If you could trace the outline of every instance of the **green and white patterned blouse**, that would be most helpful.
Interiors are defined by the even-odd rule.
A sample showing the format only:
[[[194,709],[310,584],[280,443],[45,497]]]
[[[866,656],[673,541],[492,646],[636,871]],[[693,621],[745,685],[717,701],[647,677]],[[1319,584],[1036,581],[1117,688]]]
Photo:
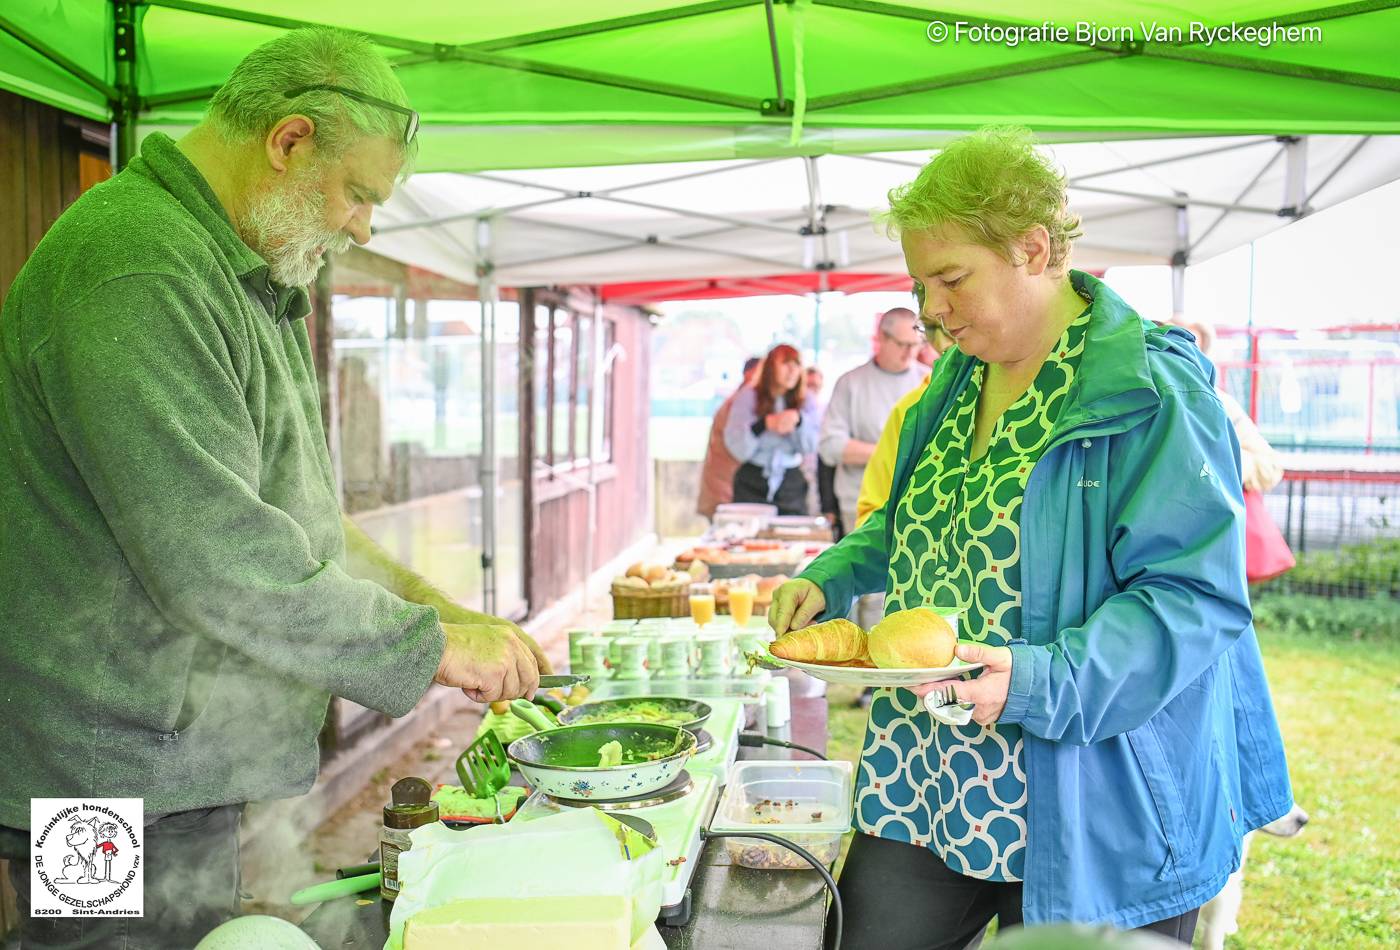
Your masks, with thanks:
[[[894,514],[894,539],[887,586],[886,613],[921,606],[962,612],[958,637],[999,646],[1018,635],[1021,623],[1019,514],[1029,473],[1046,448],[1083,352],[1090,316],[1088,308],[1064,332],[1026,393],[1006,410],[993,428],[984,456],[970,460],[977,403],[986,364],[977,364],[967,385],[925,449]],[[1020,881],[1024,867],[1026,786],[1019,725],[952,727],[935,722],[912,692],[880,689],[872,704],[856,791],[856,822],[862,832],[933,848],[955,872],[989,881]]]

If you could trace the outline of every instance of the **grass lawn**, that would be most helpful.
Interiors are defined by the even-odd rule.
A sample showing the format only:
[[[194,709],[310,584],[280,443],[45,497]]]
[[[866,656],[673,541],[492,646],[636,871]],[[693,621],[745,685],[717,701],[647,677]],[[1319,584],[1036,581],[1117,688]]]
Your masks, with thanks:
[[[1400,946],[1400,789],[1400,729],[1396,703],[1400,696],[1400,645],[1277,634],[1260,631],[1270,681],[1287,746],[1296,801],[1310,813],[1311,822],[1300,836],[1286,840],[1256,834],[1249,855],[1239,933],[1226,944],[1235,950],[1315,950],[1319,948],[1389,948]],[[867,714],[851,706],[856,689],[832,686],[829,747],[832,758],[858,759]]]

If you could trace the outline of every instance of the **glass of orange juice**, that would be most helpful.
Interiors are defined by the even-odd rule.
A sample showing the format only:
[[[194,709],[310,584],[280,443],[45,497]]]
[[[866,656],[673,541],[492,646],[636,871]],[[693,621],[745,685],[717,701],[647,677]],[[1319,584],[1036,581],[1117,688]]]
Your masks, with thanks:
[[[750,579],[738,579],[730,583],[728,601],[730,613],[735,624],[741,628],[746,627],[751,617],[756,596],[756,583]]]
[[[712,621],[715,615],[715,597],[712,585],[708,583],[697,583],[690,586],[689,603],[691,616],[697,625],[702,626]]]

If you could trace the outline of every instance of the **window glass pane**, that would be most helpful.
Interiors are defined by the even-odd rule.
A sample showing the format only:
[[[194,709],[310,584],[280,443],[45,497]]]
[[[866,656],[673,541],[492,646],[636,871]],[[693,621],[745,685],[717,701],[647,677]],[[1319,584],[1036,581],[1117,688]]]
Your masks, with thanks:
[[[574,456],[579,459],[588,459],[590,447],[590,399],[592,387],[594,337],[592,332],[593,320],[587,316],[576,316],[575,321],[575,331],[578,339],[574,419],[575,423]]]
[[[614,370],[617,360],[607,360],[616,341],[615,323],[611,320],[603,320],[604,337],[601,352],[603,356],[604,366],[608,367],[602,381],[602,412],[600,461],[612,461],[614,411]]]
[[[496,336],[497,346],[495,404],[497,475],[496,541],[496,613],[509,617],[524,608],[523,509],[519,398],[520,386],[520,313],[518,303],[503,300],[496,307]]]
[[[553,463],[557,465],[569,463],[573,457],[571,439],[573,435],[570,423],[570,401],[573,384],[574,354],[574,335],[570,312],[561,308],[555,310],[555,324],[553,344],[554,359],[552,368],[553,380]]]
[[[535,309],[533,382],[534,400],[534,457],[541,462],[545,462],[549,454],[549,408],[547,390],[549,375],[549,355],[551,351],[549,340],[551,308],[539,304]]]

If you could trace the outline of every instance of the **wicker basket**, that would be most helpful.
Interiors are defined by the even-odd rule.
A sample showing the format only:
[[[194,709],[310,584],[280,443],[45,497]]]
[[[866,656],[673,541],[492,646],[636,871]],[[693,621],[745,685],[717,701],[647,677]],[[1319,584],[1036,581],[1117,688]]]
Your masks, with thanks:
[[[613,599],[615,619],[639,619],[655,617],[672,617],[676,618],[689,616],[689,581],[645,588],[613,584],[611,590]]]

